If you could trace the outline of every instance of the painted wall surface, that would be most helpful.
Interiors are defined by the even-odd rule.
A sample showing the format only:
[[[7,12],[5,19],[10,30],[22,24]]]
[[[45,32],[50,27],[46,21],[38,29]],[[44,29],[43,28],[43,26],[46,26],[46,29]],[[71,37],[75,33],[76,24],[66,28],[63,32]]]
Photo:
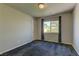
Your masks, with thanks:
[[[79,55],[79,4],[77,4],[74,10],[73,15],[73,39],[74,37],[73,42],[73,46]]]
[[[72,23],[73,23],[72,17],[72,13],[70,12],[65,12],[67,13],[63,13],[51,16],[45,17],[46,20],[46,18],[49,19],[52,17],[52,18],[55,17],[61,16],[62,17],[61,21],[62,25],[61,31],[62,37],[62,43],[68,44],[72,44],[73,36],[73,29],[72,31],[73,27]],[[48,41],[58,42],[58,39],[55,38],[59,38],[57,37],[59,36],[53,33],[49,33],[47,34],[46,32],[45,36],[45,40]],[[38,38],[40,41],[41,37],[41,20],[39,19],[37,19],[38,23],[38,28],[37,26],[38,30],[37,29],[38,32]]]
[[[41,20],[39,18],[35,18],[34,21],[34,40],[41,40]]]
[[[33,39],[36,40],[38,39],[38,20],[36,19],[35,18],[33,22],[34,24],[34,29],[33,33],[34,35]]]
[[[65,14],[61,14],[62,18],[61,21],[62,25],[60,26],[62,26],[61,30],[62,38],[62,42],[68,44],[72,44],[73,38],[73,24],[72,13],[63,13]]]
[[[45,41],[56,42],[58,42],[58,33],[46,33],[44,34],[45,40]]]
[[[26,14],[23,13],[12,8],[2,4],[0,4],[0,54],[15,48],[30,42],[34,39],[32,39],[33,35],[32,37],[33,30],[32,32],[33,23],[33,19],[30,15]]]

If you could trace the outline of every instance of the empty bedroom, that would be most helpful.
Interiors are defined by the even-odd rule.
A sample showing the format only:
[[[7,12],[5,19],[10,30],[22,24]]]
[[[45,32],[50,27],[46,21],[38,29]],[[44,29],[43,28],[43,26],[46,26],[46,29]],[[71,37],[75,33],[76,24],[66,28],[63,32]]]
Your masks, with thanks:
[[[79,22],[79,4],[77,3],[0,3],[0,56],[79,56],[79,26],[78,28]]]

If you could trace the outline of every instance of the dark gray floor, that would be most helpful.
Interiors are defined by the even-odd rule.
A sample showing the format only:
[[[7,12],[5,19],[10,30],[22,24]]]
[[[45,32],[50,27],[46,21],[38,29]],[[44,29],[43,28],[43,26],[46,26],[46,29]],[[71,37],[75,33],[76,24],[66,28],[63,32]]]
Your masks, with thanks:
[[[71,45],[67,45],[63,44],[53,43],[42,41],[34,41],[30,43],[18,48],[11,51],[5,53],[0,56],[77,56],[77,53],[76,52]]]

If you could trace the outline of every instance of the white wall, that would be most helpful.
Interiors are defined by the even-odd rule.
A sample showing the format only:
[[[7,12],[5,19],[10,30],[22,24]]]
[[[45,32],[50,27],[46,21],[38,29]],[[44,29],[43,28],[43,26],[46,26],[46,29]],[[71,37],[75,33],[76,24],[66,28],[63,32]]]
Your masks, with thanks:
[[[74,28],[73,33],[73,39],[74,37],[73,41],[73,45],[78,54],[79,54],[79,4],[77,4],[74,10],[73,15],[74,19],[73,20],[73,30]]]
[[[62,33],[62,42],[68,44],[72,44],[73,38],[73,24],[72,13],[70,11],[69,13],[65,13],[61,14],[62,18],[61,20],[62,22],[62,26],[61,24],[62,28],[62,30],[61,28],[62,32],[61,35]]]
[[[0,4],[0,54],[15,48],[30,42],[34,39],[31,38],[33,38],[32,34],[33,34],[32,28],[33,26],[32,22],[33,24],[33,19],[30,15],[26,14],[23,13],[12,8],[2,4]]]
[[[38,38],[38,20],[36,19],[35,18],[33,22],[34,26],[34,30],[33,34],[34,32],[34,38],[33,36],[34,40],[37,40]]]
[[[46,33],[44,34],[45,40],[45,41],[56,42],[58,42],[58,33]]]
[[[34,21],[34,40],[41,40],[41,22],[40,18],[35,18]]]
[[[48,15],[48,18],[53,17],[51,18],[55,17],[62,16],[61,23],[62,21],[62,29],[61,27],[62,33],[61,31],[62,37],[62,43],[68,44],[72,44],[73,36],[73,29],[72,31],[73,27],[72,23],[73,23],[72,17],[72,13],[70,12],[65,12],[67,13],[63,13],[51,16],[49,17]],[[49,41],[58,42],[56,38],[58,37],[58,35],[52,34],[47,34],[46,32],[45,36],[46,35],[45,39],[46,38],[45,40],[47,41],[48,40]],[[40,19],[36,19],[38,20],[38,28],[37,26],[38,30],[38,39],[41,39],[41,34],[40,36],[41,31],[40,33],[41,29]],[[46,18],[47,18],[47,17],[46,16]],[[53,36],[54,36],[54,37],[53,38]]]

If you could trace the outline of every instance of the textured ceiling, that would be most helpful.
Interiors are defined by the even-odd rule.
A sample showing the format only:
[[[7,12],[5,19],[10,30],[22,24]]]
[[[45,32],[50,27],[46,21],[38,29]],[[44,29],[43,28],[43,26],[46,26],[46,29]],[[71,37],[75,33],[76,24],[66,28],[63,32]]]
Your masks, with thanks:
[[[44,16],[53,15],[59,13],[65,12],[73,9],[75,5],[75,3],[47,3],[47,8],[43,9],[40,9],[36,7],[36,3],[9,3],[11,4],[7,4],[7,5],[12,7],[22,12],[27,13],[35,17],[40,17]]]

